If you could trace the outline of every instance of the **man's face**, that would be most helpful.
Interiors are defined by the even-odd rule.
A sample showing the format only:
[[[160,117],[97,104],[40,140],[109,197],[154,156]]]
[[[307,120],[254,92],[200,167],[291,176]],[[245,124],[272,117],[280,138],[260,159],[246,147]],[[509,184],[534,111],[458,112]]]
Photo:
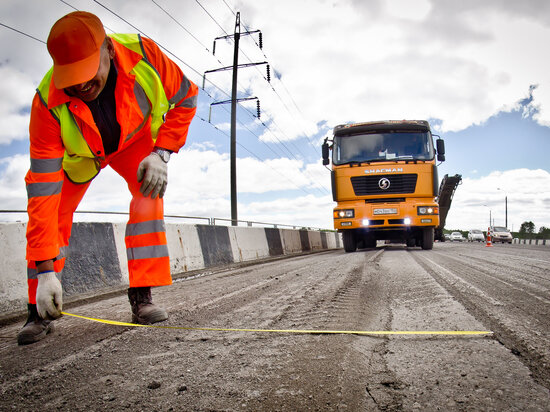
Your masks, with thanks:
[[[97,98],[105,86],[108,76],[110,68],[110,61],[114,56],[114,47],[111,39],[107,37],[101,48],[100,62],[98,70],[96,74],[93,78],[86,82],[68,87],[64,89],[67,94],[72,96],[77,97],[86,102],[90,102]]]

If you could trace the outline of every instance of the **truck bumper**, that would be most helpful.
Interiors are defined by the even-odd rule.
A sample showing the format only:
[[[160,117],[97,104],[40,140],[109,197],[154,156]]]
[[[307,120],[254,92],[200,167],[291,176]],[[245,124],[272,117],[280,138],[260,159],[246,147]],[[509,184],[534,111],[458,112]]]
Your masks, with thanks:
[[[340,202],[334,210],[334,228],[337,230],[356,229],[379,230],[407,230],[413,227],[437,227],[439,223],[438,205],[434,202],[424,201],[420,198],[419,201],[395,204],[387,203],[365,203],[364,201]],[[343,213],[344,217],[340,217]]]

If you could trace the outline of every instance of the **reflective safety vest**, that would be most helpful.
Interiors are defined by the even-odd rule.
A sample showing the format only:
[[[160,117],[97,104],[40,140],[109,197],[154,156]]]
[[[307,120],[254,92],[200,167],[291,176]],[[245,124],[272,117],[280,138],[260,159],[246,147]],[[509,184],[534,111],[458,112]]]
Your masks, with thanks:
[[[145,55],[139,35],[135,34],[113,34],[109,36],[127,48],[142,56],[141,60],[134,66],[130,73],[134,75],[136,83],[134,88],[136,99],[145,117],[140,127],[141,128],[151,116],[151,134],[154,141],[163,122],[163,117],[174,105],[169,102],[163,87],[160,76],[157,71],[148,61]],[[100,158],[96,157],[88,145],[72,114],[65,103],[60,105],[50,108],[50,112],[60,125],[60,133],[65,149],[63,161],[63,169],[70,180],[75,183],[87,183],[97,176],[100,170]],[[55,87],[51,81],[53,66],[42,80],[37,91],[47,108],[50,87]]]

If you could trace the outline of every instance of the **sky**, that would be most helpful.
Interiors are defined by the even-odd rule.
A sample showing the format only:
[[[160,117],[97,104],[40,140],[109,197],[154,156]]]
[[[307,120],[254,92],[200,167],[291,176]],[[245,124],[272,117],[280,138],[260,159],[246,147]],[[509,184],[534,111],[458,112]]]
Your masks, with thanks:
[[[235,32],[236,12],[240,12],[240,63],[269,63],[270,83],[265,64],[238,69],[238,98],[258,97],[262,114],[256,119],[256,100],[241,101],[237,113],[237,170],[238,216],[240,220],[332,229],[333,206],[329,171],[322,165],[320,145],[337,124],[390,119],[424,119],[430,121],[433,133],[445,139],[446,161],[439,166],[439,176],[461,174],[463,183],[456,190],[447,221],[446,229],[486,229],[491,216],[496,226],[505,224],[505,202],[508,207],[508,228],[518,231],[523,222],[532,221],[537,229],[550,226],[550,100],[550,2],[543,0],[335,0],[331,1],[313,0],[136,0],[129,2],[110,0],[4,0],[0,2],[0,125],[0,210],[23,210],[27,207],[24,176],[29,167],[28,130],[30,106],[35,89],[52,63],[44,42],[54,21],[75,9],[93,12],[103,21],[107,32],[139,33],[156,41],[200,89],[197,114],[191,125],[186,145],[169,161],[169,185],[165,197],[165,214],[170,215],[230,219],[230,107],[226,104],[211,104],[231,99],[231,71],[204,72],[233,65],[233,40],[218,38]],[[107,166],[94,181],[77,210],[127,212],[130,198],[123,180]],[[127,219],[102,215],[77,215],[77,220]],[[26,215],[0,213],[0,220],[26,220]],[[263,47],[259,49],[259,35],[252,31],[261,30]],[[181,223],[202,222],[182,218]]]

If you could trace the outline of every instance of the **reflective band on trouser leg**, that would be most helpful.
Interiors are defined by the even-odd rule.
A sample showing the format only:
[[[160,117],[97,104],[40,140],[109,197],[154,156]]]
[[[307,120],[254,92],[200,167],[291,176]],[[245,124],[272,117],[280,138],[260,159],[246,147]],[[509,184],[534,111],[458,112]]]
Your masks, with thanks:
[[[172,283],[170,272],[170,264],[163,215],[163,200],[158,198],[154,199],[144,197],[140,194],[133,198],[130,207],[130,219],[127,225],[125,238],[127,250],[128,265],[130,286],[135,287],[168,285]]]

